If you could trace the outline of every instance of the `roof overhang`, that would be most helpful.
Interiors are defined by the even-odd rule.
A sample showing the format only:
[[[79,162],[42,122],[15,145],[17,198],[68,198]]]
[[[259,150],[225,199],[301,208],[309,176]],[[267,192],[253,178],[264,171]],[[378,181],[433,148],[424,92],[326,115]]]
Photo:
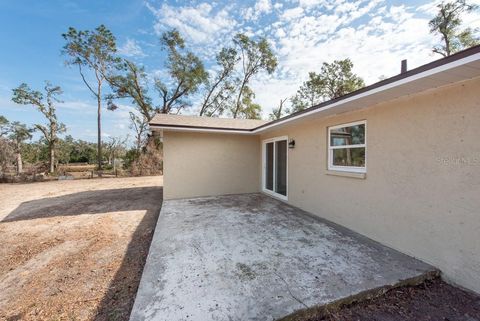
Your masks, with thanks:
[[[232,129],[208,127],[183,126],[179,125],[171,126],[165,126],[158,124],[151,124],[152,130],[166,130],[241,134],[256,135],[312,117],[325,117],[355,111],[376,105],[380,103],[411,95],[417,94],[430,89],[446,86],[480,76],[480,45],[447,57],[427,64],[379,82],[333,100],[327,101],[318,105],[251,129]]]
[[[188,132],[196,132],[213,133],[236,134],[252,135],[253,134],[252,130],[246,129],[234,129],[226,128],[198,126],[192,126],[172,125],[150,124],[151,130],[173,131]]]

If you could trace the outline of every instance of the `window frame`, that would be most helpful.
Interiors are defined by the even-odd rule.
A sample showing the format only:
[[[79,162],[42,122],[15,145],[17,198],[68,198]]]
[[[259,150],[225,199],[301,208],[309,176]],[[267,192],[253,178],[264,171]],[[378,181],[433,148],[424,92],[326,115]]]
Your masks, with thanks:
[[[328,134],[328,143],[327,141],[328,154],[327,169],[332,171],[336,171],[358,173],[367,173],[367,121],[365,120],[358,121],[331,126],[327,128]],[[345,145],[337,146],[331,146],[331,131],[340,128],[355,126],[358,125],[364,125],[365,129],[364,144]],[[333,150],[338,149],[346,149],[349,148],[365,148],[365,158],[364,167],[350,166],[339,166],[333,164]]]

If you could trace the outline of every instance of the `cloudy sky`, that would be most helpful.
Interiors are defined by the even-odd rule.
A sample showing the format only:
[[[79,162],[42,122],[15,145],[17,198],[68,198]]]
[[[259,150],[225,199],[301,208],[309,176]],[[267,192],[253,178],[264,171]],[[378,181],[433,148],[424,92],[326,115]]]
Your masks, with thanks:
[[[120,54],[144,65],[151,75],[162,74],[165,54],[160,51],[158,37],[165,30],[177,28],[187,40],[188,47],[204,60],[207,68],[211,68],[214,54],[222,46],[229,43],[236,33],[243,32],[253,37],[263,36],[268,38],[279,61],[278,70],[271,76],[260,74],[252,83],[256,96],[256,101],[262,105],[265,118],[278,101],[293,95],[310,71],[318,71],[322,63],[349,57],[354,63],[356,72],[369,84],[398,73],[401,59],[408,59],[409,69],[441,57],[432,53],[431,48],[439,40],[429,33],[428,22],[435,13],[437,1],[395,1],[378,0],[338,1],[320,0],[194,1],[100,0],[92,1],[52,0],[46,1],[27,0],[23,1],[0,1],[0,37],[2,45],[0,52],[0,115],[29,124],[42,121],[41,115],[29,106],[18,106],[11,102],[11,89],[26,81],[32,88],[41,88],[45,79],[62,86],[64,102],[58,108],[59,118],[68,126],[68,133],[77,138],[94,141],[96,137],[96,112],[94,100],[80,80],[76,69],[65,66],[61,51],[64,42],[61,35],[70,26],[80,29],[92,29],[103,23],[116,34]],[[128,112],[128,101],[124,101],[118,111],[104,111],[104,136],[125,136],[129,133]],[[480,27],[480,12],[465,16],[465,26]],[[196,113],[195,106],[186,113]],[[480,4],[480,0],[470,1]]]

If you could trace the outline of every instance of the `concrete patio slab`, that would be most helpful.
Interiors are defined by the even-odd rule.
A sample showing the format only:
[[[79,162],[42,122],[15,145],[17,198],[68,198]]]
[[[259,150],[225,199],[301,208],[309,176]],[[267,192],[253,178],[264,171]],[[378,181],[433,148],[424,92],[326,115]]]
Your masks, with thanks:
[[[261,194],[244,194],[224,196],[165,201],[158,222],[131,316],[131,321],[148,320],[169,321],[192,320],[196,321],[237,320],[275,320],[286,316],[296,311],[328,303],[375,288],[395,284],[400,281],[421,276],[435,270],[431,266],[375,242],[349,230],[313,216],[301,210]]]

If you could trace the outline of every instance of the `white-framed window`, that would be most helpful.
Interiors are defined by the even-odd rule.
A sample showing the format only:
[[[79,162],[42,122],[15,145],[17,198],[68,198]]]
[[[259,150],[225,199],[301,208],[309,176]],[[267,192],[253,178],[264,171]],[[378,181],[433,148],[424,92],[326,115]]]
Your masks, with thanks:
[[[360,173],[366,173],[366,158],[367,154],[366,139],[366,132],[367,126],[366,121],[359,121],[350,123],[333,126],[328,128],[328,169],[335,171],[342,171]]]

